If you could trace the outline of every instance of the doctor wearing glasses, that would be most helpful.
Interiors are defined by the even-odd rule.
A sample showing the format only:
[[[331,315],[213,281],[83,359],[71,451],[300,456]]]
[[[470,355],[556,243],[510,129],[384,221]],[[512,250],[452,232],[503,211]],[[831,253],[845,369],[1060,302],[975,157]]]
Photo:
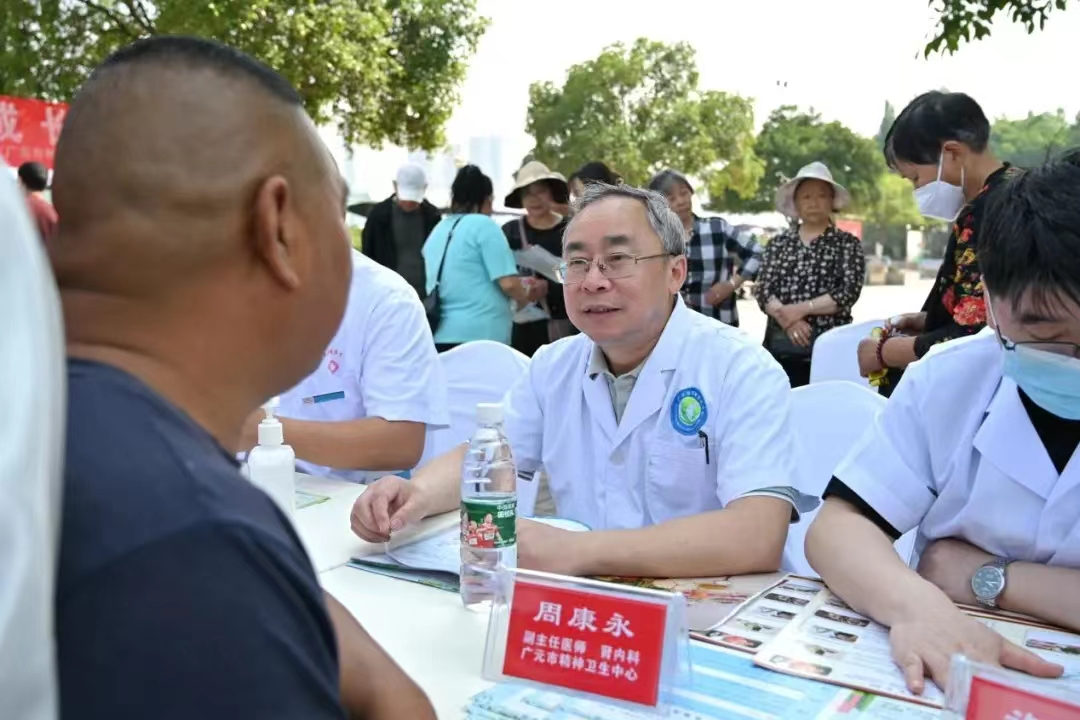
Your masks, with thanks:
[[[953,652],[1042,676],[1058,676],[1062,668],[1045,660],[1070,657],[1048,652],[1041,658],[1007,641],[954,608],[953,602],[1017,611],[1080,632],[1080,387],[1080,155],[1073,155],[1010,180],[988,200],[979,251],[991,330],[946,345],[910,368],[875,423],[839,468],[825,493],[826,502],[807,536],[807,557],[820,576],[854,608],[890,627],[893,655],[913,692],[922,690],[924,673],[943,684]],[[908,568],[892,550],[892,539],[918,526],[923,550],[917,572]]]
[[[520,473],[527,475],[542,468],[547,472],[558,515],[584,523],[594,532],[574,533],[525,520],[518,522],[518,562],[524,567],[571,575],[690,577],[775,571],[779,566],[789,524],[801,497],[791,488],[793,473],[787,376],[761,345],[737,330],[686,308],[678,294],[686,275],[686,232],[661,195],[627,186],[588,185],[565,232],[560,270],[569,317],[583,333],[539,349],[527,373],[505,398],[505,426]],[[368,541],[379,541],[420,518],[458,508],[463,447],[418,470],[410,483],[395,477],[382,478],[358,499],[351,518],[354,531]],[[522,496],[529,483],[518,484]]]

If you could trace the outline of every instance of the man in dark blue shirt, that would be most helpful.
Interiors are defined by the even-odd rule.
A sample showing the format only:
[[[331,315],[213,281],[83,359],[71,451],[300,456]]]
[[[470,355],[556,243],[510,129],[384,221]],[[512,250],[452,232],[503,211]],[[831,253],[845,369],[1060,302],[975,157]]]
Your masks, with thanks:
[[[56,598],[56,628],[62,716],[67,720],[287,718],[434,718],[426,698],[333,599],[323,593],[297,535],[269,498],[241,477],[229,453],[250,410],[309,374],[341,320],[350,276],[348,236],[343,223],[341,179],[292,88],[272,70],[227,47],[201,39],[156,37],[122,49],[98,68],[72,104],[56,156],[55,199],[66,219],[51,253],[67,323],[69,397],[62,535]]]

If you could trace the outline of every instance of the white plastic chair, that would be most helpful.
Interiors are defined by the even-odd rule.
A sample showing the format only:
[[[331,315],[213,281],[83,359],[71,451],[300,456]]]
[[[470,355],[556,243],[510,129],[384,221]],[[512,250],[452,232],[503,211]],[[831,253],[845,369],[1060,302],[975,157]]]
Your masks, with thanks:
[[[884,397],[846,381],[831,381],[794,389],[791,395],[791,424],[794,434],[799,487],[802,492],[820,497],[837,467],[887,402]],[[784,551],[782,569],[803,575],[816,576],[806,559],[804,546],[807,530],[818,513],[817,509],[802,515],[800,522],[790,527]],[[897,551],[908,563],[914,536],[913,531],[896,542]]]
[[[0,636],[0,691],[4,717],[16,720],[49,720],[57,716],[57,703],[53,617],[54,579],[58,548],[66,399],[65,357],[59,296],[35,226],[31,224],[24,195],[6,170],[0,169],[0,307],[4,307],[0,329],[0,393],[4,401],[4,412],[0,414]]]
[[[477,403],[500,402],[508,391],[527,370],[529,365],[528,357],[506,345],[490,341],[475,341],[460,345],[439,355],[447,387],[447,396],[450,421],[449,427],[427,431],[421,466],[469,439],[475,427],[475,412]]]
[[[875,320],[835,328],[824,333],[815,341],[812,354],[810,383],[814,384],[828,381],[843,380],[854,382],[868,389],[870,388],[866,379],[860,376],[857,353],[859,343],[869,335],[874,327],[879,327],[884,324],[884,320]]]

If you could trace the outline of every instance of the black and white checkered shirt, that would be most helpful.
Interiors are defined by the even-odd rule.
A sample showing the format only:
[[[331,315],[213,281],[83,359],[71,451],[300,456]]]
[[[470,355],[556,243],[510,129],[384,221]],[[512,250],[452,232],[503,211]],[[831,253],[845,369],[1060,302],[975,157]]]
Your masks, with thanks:
[[[763,249],[751,232],[739,232],[729,223],[721,217],[701,218],[695,216],[692,233],[687,246],[688,275],[682,290],[684,301],[688,307],[733,326],[739,326],[735,293],[715,307],[706,302],[706,295],[714,284],[730,280],[736,269],[736,258],[739,262],[739,276],[747,280],[753,280],[760,267]]]

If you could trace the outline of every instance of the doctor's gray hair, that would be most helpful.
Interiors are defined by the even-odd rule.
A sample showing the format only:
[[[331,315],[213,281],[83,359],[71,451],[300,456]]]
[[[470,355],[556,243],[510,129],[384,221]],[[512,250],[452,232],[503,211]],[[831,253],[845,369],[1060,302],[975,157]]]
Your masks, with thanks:
[[[578,215],[589,206],[610,197],[623,197],[637,200],[644,206],[650,225],[659,238],[665,251],[673,255],[685,255],[688,238],[682,222],[670,209],[664,196],[656,192],[627,185],[610,185],[602,183],[587,183],[582,196],[574,203],[571,224]]]

